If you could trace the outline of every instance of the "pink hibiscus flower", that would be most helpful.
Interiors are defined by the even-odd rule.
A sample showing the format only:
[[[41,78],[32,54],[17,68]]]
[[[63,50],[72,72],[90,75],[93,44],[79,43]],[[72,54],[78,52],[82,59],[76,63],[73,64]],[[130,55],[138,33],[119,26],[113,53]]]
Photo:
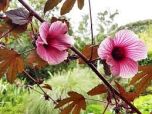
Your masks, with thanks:
[[[42,59],[46,61],[50,64],[53,65],[58,64],[64,61],[68,56],[67,48],[68,50],[72,45],[74,41],[67,33],[68,29],[65,23],[60,22],[62,21],[57,21],[51,24],[50,24],[47,22],[42,23],[42,24],[39,29],[39,33],[40,35],[37,40],[36,42],[37,50],[36,48],[37,53]]]
[[[114,38],[107,38],[102,42],[101,43],[98,50],[98,54],[100,58],[106,60],[106,62],[110,67],[111,73],[115,76],[120,76],[124,78],[128,78],[134,76],[138,71],[138,60],[145,59],[147,56],[147,49],[143,42],[139,40],[139,39],[132,31],[126,30],[120,30],[120,31],[116,33]]]

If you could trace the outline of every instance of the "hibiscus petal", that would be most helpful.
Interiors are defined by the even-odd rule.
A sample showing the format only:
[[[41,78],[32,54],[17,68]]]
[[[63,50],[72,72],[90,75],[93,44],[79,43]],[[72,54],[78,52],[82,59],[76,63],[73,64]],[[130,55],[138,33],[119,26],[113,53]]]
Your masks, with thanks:
[[[36,45],[40,44],[44,45],[42,44],[45,44],[43,40],[42,40],[40,36],[39,35],[36,41]]]
[[[134,76],[138,71],[138,63],[133,60],[129,58],[125,58],[125,60],[124,60],[119,63],[120,67],[120,72],[119,76],[125,78],[130,78]]]
[[[67,24],[60,21],[55,21],[57,22],[52,23],[49,30],[49,34],[52,35],[56,35],[54,36],[67,33],[68,29],[67,25],[65,25]]]
[[[120,72],[120,67],[119,62],[117,62],[111,57],[107,57],[106,63],[110,66],[110,70],[113,76],[119,76]]]
[[[52,47],[53,46],[50,46],[46,48],[45,48],[43,43],[42,45],[42,39],[39,38],[36,43],[37,47],[36,52],[37,50],[37,53],[41,58],[49,63],[49,64],[54,65],[58,64],[64,61],[68,56],[68,52],[66,51],[61,51],[57,49]]]
[[[127,46],[126,45],[126,50],[127,56],[126,54],[127,57],[132,59],[136,61],[147,58],[147,49],[145,45],[142,41],[137,41],[132,44]]]
[[[43,22],[40,27],[39,30],[40,36],[44,43],[47,44],[47,40],[46,40],[49,30],[50,24],[47,22]]]
[[[49,44],[50,45],[55,48],[61,51],[65,50],[71,47],[74,43],[74,39],[68,35],[61,35],[57,37],[50,40],[52,41],[48,42]]]
[[[137,41],[139,41],[139,40],[136,34],[133,32],[129,30],[121,30],[115,34],[115,37],[113,41],[114,41],[114,45],[117,46],[125,46],[130,45]]]
[[[45,47],[41,44],[37,44],[37,50],[36,48],[37,53],[40,57],[41,58],[45,61],[47,61],[49,64],[54,65],[58,64],[62,62],[66,59],[67,59],[68,55],[68,52],[66,51],[60,51],[56,49],[51,47],[49,48],[43,48]]]
[[[67,34],[65,34],[62,38],[62,35],[57,38],[59,38],[61,42],[66,43],[64,44],[74,45],[74,41],[75,42],[73,37],[72,37]]]
[[[111,56],[111,53],[113,49],[113,40],[110,38],[106,38],[104,41],[103,40],[99,46],[98,50],[98,54],[101,59],[107,59],[107,56]]]
[[[37,40],[36,44],[37,46],[36,50],[38,55],[41,57],[39,58],[41,58],[45,61],[47,61],[47,50],[46,50],[41,42],[39,42],[41,40],[40,38],[39,41]]]
[[[54,65],[58,64],[62,62],[67,59],[68,55],[68,52],[66,51],[60,51],[54,48],[48,48],[47,51],[46,55],[48,63]]]

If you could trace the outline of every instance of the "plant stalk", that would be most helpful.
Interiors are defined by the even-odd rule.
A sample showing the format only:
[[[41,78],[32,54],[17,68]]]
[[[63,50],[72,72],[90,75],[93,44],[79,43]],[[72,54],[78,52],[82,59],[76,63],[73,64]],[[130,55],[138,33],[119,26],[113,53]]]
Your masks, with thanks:
[[[141,112],[132,104],[127,100],[125,100],[127,99],[123,97],[116,89],[112,87],[106,79],[101,75],[93,64],[89,62],[85,56],[78,50],[74,47],[72,47],[71,50],[73,51],[86,63],[94,72],[103,82],[107,87],[107,88],[111,89],[109,90],[111,91],[121,98],[126,104],[130,106],[132,110],[133,110],[139,114],[141,114]]]

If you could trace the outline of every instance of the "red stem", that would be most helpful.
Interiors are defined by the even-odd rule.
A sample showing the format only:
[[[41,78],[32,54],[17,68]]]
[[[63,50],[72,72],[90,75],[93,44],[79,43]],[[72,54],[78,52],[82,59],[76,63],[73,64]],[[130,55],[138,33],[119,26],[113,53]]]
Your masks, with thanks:
[[[90,21],[90,27],[91,33],[92,45],[94,45],[95,44],[93,30],[93,26],[92,13],[91,6],[91,2],[92,1],[88,0],[89,5],[89,9]],[[92,60],[93,54],[93,47],[91,47],[91,51],[90,62]]]
[[[116,89],[112,87],[105,78],[101,75],[93,64],[88,61],[86,57],[82,54],[81,55],[81,51],[80,53],[76,48],[72,47],[71,50],[75,52],[77,55],[81,57],[81,60],[82,58],[85,62],[95,73],[104,83],[107,87],[107,88],[111,89],[109,90],[113,92],[118,96],[127,104],[136,112],[139,114],[141,114],[141,112],[133,105],[127,100],[116,90],[114,90]]]
[[[89,4],[89,10],[90,20],[91,32],[92,45],[95,44],[93,31],[93,26],[92,13],[91,6],[91,2],[92,1],[88,0]]]
[[[57,101],[56,101],[45,92],[42,88],[37,82],[30,74],[25,71],[24,72],[28,78],[29,78],[34,82],[37,84],[37,85],[41,90],[44,94],[45,95],[47,95],[49,99],[51,99],[55,105],[56,103],[57,105]]]
[[[18,0],[25,8],[37,18],[40,22],[44,22],[45,20],[38,15],[24,0]]]
[[[10,29],[5,33],[1,36],[0,35],[0,39],[4,37],[8,34],[13,31],[14,27],[13,27]]]
[[[134,110],[137,114],[141,114],[141,112],[132,104],[128,101],[116,90],[114,90],[116,89],[112,87],[105,78],[101,75],[93,64],[89,62],[85,56],[78,50],[74,47],[72,47],[71,50],[76,53],[79,57],[83,59],[85,62],[95,73],[104,83],[107,87],[108,88],[112,91],[118,96],[127,104],[133,109],[131,110]],[[25,8],[33,14],[33,16],[35,16],[40,22],[44,22],[45,20],[38,15],[34,10],[32,10],[30,6],[23,1],[25,0],[18,0]]]

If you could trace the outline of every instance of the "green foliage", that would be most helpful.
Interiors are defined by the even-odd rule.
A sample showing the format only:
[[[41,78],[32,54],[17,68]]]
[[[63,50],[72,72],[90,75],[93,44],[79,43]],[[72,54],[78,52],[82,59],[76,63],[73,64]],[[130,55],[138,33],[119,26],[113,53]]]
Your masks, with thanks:
[[[148,65],[152,64],[152,57],[151,56],[147,56],[149,57],[139,62],[140,65]]]
[[[148,49],[148,53],[151,54],[152,52],[152,44],[151,46],[152,38],[152,24],[148,24],[147,26],[147,30],[146,28],[143,32],[140,32],[138,33],[140,38],[145,42]]]
[[[72,90],[78,92],[85,93],[97,84],[99,83],[99,80],[98,79],[93,72],[89,69],[85,67],[80,67],[76,68],[72,71],[65,72],[63,73],[59,73],[53,77],[52,78],[52,79],[47,82],[52,85],[53,89],[57,92],[59,92],[59,91],[66,94],[67,92]]]
[[[75,91],[79,93],[83,94],[87,97],[88,97],[86,94],[90,89],[94,87],[100,83],[97,77],[95,77],[95,75],[90,69],[83,67],[84,68],[81,67],[77,68],[72,71],[65,72],[63,73],[59,73],[53,76],[47,83],[51,85],[53,90],[52,91],[54,92],[50,92],[50,95],[55,99],[61,98],[62,99],[66,97],[68,91]],[[29,101],[30,101],[27,110],[28,114],[49,114],[59,114],[59,113],[56,109],[52,109],[54,108],[54,104],[51,102],[44,100],[43,96],[36,94],[32,94]],[[99,105],[96,105],[96,102],[89,101],[89,103],[93,106],[89,106],[87,109],[87,112],[94,112],[95,114],[99,114],[103,111],[104,108],[102,108],[99,110]],[[98,96],[94,98],[97,99],[102,99],[102,98]],[[84,113],[86,114],[85,111]],[[101,112],[99,113],[97,112]]]
[[[86,110],[85,114],[100,114],[104,111],[105,107],[103,105],[99,104],[91,104],[87,106],[87,110]],[[105,114],[111,114],[111,112],[110,111],[106,111]]]
[[[58,114],[58,110],[55,110],[54,107],[53,103],[49,101],[45,100],[44,100],[43,96],[42,96],[38,94],[32,94],[29,98],[28,100],[29,102],[28,106],[26,108],[26,114]]]
[[[111,11],[106,10],[103,12],[99,12],[97,16],[98,22],[98,29],[97,27],[98,34],[96,35],[96,39],[97,43],[99,43],[103,40],[108,36],[114,33],[114,31],[115,33],[118,27],[118,24],[114,22],[117,15],[119,14],[117,10],[115,12],[111,12]]]
[[[23,103],[20,103],[14,106],[8,105],[4,107],[0,107],[0,114],[23,114],[24,113],[24,109],[25,107]]]
[[[1,82],[3,81],[1,79],[0,86],[0,114],[23,114],[25,109],[27,96],[27,90],[26,90],[22,87],[18,87],[15,85],[11,85],[5,82]]]
[[[145,96],[141,96],[137,99],[135,99],[134,104],[142,113],[143,114],[150,114],[148,113],[152,112],[152,95],[147,95]]]
[[[78,27],[78,31],[77,29],[75,34],[76,38],[76,40],[75,38],[76,42],[75,45],[78,49],[82,50],[85,46],[86,44],[90,44],[91,42],[90,34],[89,23],[88,25],[89,21],[89,16],[87,15],[83,15],[82,18],[82,22],[81,20]]]
[[[99,33],[104,33],[106,35],[111,34],[109,33],[115,32],[118,26],[118,24],[114,22],[115,17],[119,14],[117,9],[116,11],[112,13],[111,11],[106,10],[103,12],[99,12],[97,17],[98,19],[98,29]]]
[[[131,23],[127,24],[123,26],[120,26],[118,30],[125,29],[126,28],[133,31],[138,34],[139,33],[143,32],[148,29],[149,26],[152,25],[152,20],[146,19],[148,20],[144,20]]]

